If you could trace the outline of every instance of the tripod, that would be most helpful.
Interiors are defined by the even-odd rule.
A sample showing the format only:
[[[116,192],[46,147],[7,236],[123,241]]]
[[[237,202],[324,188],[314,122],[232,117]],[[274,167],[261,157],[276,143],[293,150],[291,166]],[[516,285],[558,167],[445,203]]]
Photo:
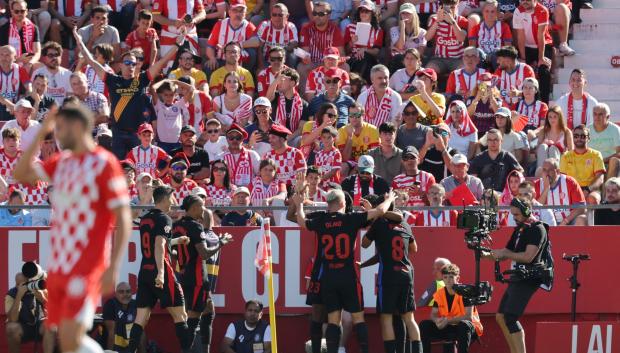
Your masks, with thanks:
[[[569,255],[563,254],[563,259],[572,263],[573,273],[571,277],[567,279],[570,283],[570,287],[572,291],[571,314],[571,320],[572,322],[576,321],[576,313],[577,295],[577,291],[581,285],[578,281],[577,277],[579,265],[582,260],[590,260],[591,258],[589,254],[579,254]]]

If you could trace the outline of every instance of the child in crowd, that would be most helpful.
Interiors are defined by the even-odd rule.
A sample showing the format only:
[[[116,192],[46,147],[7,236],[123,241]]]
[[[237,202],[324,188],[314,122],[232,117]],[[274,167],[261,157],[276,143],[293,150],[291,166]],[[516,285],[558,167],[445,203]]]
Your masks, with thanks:
[[[180,147],[179,138],[182,126],[187,125],[189,121],[189,113],[184,100],[177,99],[176,92],[177,86],[169,80],[162,80],[152,86],[156,93],[153,98],[155,113],[155,118],[152,122],[156,135],[159,146],[168,153],[175,149]]]

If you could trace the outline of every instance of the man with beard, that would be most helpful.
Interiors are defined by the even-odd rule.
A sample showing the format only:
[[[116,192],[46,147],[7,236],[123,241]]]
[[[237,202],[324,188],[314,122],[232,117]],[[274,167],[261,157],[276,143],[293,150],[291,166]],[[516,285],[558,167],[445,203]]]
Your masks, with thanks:
[[[128,343],[128,331],[132,325],[136,316],[137,308],[136,300],[132,299],[132,289],[128,282],[120,282],[116,287],[115,296],[107,301],[102,307],[104,324],[107,332],[107,340],[105,345],[106,349],[118,351],[124,349]],[[139,352],[145,352],[146,348],[146,336],[143,332],[140,342]]]
[[[364,155],[359,158],[357,165],[357,169],[358,173],[350,176],[343,180],[342,184],[342,191],[347,192],[353,199],[353,204],[358,207],[362,198],[370,194],[383,195],[389,192],[390,188],[388,183],[381,177],[375,174],[374,173],[374,162],[373,158],[367,155]]]
[[[211,97],[216,97],[223,93],[224,79],[229,72],[236,72],[241,79],[244,92],[249,95],[253,95],[255,88],[253,77],[250,71],[240,65],[241,52],[242,50],[239,43],[235,42],[229,42],[223,47],[222,51],[224,54],[224,65],[216,70],[212,72],[209,83]]]
[[[42,63],[45,65],[31,73],[33,77],[39,74],[45,75],[48,79],[48,94],[55,99],[58,105],[62,105],[63,101],[72,91],[70,83],[70,77],[72,72],[64,67],[60,66],[60,58],[62,57],[63,49],[57,42],[46,42],[41,51]]]
[[[188,196],[194,188],[199,185],[194,180],[187,178],[187,172],[190,164],[186,156],[181,153],[176,155],[172,159],[171,158],[169,176],[163,181],[173,187],[173,193],[177,204],[181,204],[184,198]]]
[[[620,209],[616,208],[610,208],[606,209],[596,209],[594,215],[594,225],[620,225]],[[616,177],[611,177],[605,183],[605,199],[601,204],[620,204],[620,178]]]
[[[354,168],[355,164],[361,156],[365,154],[372,149],[379,146],[379,133],[376,127],[364,121],[364,108],[360,103],[356,102],[349,107],[349,119],[350,123],[338,129],[338,133],[336,145],[341,152],[343,162],[341,172],[343,176],[347,177]]]
[[[404,173],[395,176],[391,187],[396,190],[404,190],[409,196],[408,206],[420,206],[425,204],[424,198],[430,187],[436,183],[434,176],[428,172],[419,170],[418,166],[420,162],[420,155],[417,149],[411,145],[402,152],[402,164]]]
[[[514,170],[523,170],[516,159],[512,154],[501,149],[502,135],[500,131],[496,129],[492,129],[487,132],[487,139],[488,149],[478,154],[471,160],[470,167],[471,174],[481,179],[485,188],[492,188],[499,192],[503,191],[506,181],[506,176]]]
[[[195,181],[200,181],[209,177],[210,173],[210,162],[208,153],[196,145],[197,138],[195,129],[190,125],[186,125],[181,130],[180,137],[181,147],[171,151],[171,155],[176,155],[179,153],[183,153],[188,159],[190,164],[187,173],[187,177]]]
[[[372,67],[370,74],[372,83],[371,87],[360,95],[357,100],[360,105],[364,107],[365,115],[365,121],[376,127],[380,126],[383,122],[394,122],[400,117],[402,101],[400,94],[392,89],[388,87],[390,74],[388,68],[381,63]]]
[[[505,106],[510,106],[517,103],[520,99],[522,86],[524,79],[528,77],[535,77],[535,73],[531,66],[523,62],[517,60],[519,53],[516,48],[508,45],[497,50],[496,54],[498,67],[494,74],[498,77],[497,85],[500,91],[501,98]]]
[[[229,169],[230,180],[233,185],[240,186],[248,186],[251,182],[259,173],[259,167],[261,158],[255,150],[245,148],[242,142],[248,138],[247,132],[237,124],[233,124],[226,133],[226,137],[228,144],[228,151],[224,154],[222,159],[225,161]]]
[[[47,117],[48,113],[52,110],[57,110],[58,106],[54,98],[50,97],[47,93],[48,81],[47,77],[41,74],[37,74],[39,75],[33,76],[32,85],[33,89],[29,96],[27,96],[24,98],[31,102],[36,112],[35,120],[41,122]]]
[[[202,59],[200,56],[193,54],[189,49],[182,49],[178,55],[178,68],[169,72],[169,79],[180,79],[181,77],[188,76],[194,78],[194,86],[197,90],[207,92],[209,91],[206,74],[201,70],[195,68],[194,66],[202,64]]]
[[[603,185],[605,173],[605,167],[601,153],[587,146],[590,138],[590,129],[581,124],[573,129],[574,149],[566,152],[561,156],[560,163],[560,171],[564,174],[568,175],[574,178],[582,189],[586,198],[600,202],[600,190]]]

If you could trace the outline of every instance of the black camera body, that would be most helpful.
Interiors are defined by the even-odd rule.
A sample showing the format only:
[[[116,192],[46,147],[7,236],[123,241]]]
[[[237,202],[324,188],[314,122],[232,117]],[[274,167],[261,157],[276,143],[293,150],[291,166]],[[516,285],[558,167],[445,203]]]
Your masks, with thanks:
[[[38,290],[44,290],[46,287],[46,279],[47,275],[40,265],[32,261],[23,263],[25,264],[22,267],[22,273],[27,279],[26,283],[24,284],[30,292]]]
[[[460,295],[467,300],[470,305],[481,305],[486,303],[490,301],[493,291],[493,286],[487,281],[483,281],[473,285],[465,284],[454,284],[453,288],[456,293]]]

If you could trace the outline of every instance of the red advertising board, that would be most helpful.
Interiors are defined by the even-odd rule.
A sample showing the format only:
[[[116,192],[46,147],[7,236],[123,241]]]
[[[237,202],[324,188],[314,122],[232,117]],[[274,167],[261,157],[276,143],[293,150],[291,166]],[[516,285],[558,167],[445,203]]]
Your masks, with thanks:
[[[620,353],[620,322],[598,322],[539,322],[536,326],[536,353],[555,353],[559,352],[574,353]]]

